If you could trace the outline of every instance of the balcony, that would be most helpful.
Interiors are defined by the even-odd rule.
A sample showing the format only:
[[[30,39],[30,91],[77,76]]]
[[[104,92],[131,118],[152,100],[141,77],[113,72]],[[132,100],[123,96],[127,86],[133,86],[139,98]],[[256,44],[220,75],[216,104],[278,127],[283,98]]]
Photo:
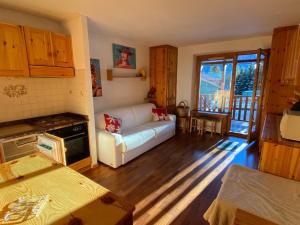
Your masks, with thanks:
[[[244,135],[248,134],[250,115],[251,108],[252,96],[236,95],[233,98],[231,114],[231,123],[230,132],[237,133]],[[219,112],[228,112],[230,107],[229,106],[229,94],[221,96],[210,94],[212,95],[203,95],[199,96],[199,106],[200,110],[204,111]],[[256,118],[258,101],[260,96],[256,96],[254,104],[254,114],[253,118]]]

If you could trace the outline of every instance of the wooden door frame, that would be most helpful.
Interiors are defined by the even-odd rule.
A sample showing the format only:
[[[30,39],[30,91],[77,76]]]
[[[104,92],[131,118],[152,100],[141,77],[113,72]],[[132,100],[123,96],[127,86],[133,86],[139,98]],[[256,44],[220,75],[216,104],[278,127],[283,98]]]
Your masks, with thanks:
[[[259,49],[255,50],[240,51],[228,53],[212,54],[196,56],[196,69],[195,67],[196,74],[195,83],[196,81],[195,90],[196,98],[194,98],[196,102],[194,105],[199,109],[199,97],[200,81],[201,77],[200,73],[201,63],[206,60],[210,60],[215,59],[215,60],[222,59],[226,59],[233,58],[233,66],[230,91],[229,105],[228,110],[230,119],[228,119],[227,128],[226,132],[232,135],[240,137],[248,138],[250,126],[250,120],[249,123],[248,134],[246,135],[241,134],[232,132],[230,132],[232,112],[233,100],[234,94],[234,90],[236,75],[236,67],[238,62],[237,57],[239,55],[254,54],[258,54],[260,57],[262,52],[268,56],[269,54],[269,49]],[[261,92],[262,94],[260,102],[264,99],[264,89],[266,77],[266,70],[269,62],[269,57],[265,57],[265,64],[263,68],[264,70],[262,90]],[[257,82],[259,71],[258,73],[259,67],[257,66],[257,71],[256,69],[255,78],[256,82],[254,82],[255,90],[255,96],[256,94]],[[253,107],[253,102],[254,98],[252,96],[251,105],[251,110]],[[260,120],[256,124],[259,128],[261,124]],[[257,62],[261,62],[258,59],[254,60],[258,65]],[[257,116],[261,117],[261,109],[260,112]],[[251,114],[250,117],[251,119]],[[253,120],[252,123],[253,125]]]
[[[249,122],[247,138],[247,142],[250,143],[251,139],[253,123],[254,110],[256,97],[257,85],[260,68],[259,64],[261,59],[261,49],[258,49],[257,52],[256,65],[256,69],[254,77],[253,89],[251,101],[250,114],[249,118]]]

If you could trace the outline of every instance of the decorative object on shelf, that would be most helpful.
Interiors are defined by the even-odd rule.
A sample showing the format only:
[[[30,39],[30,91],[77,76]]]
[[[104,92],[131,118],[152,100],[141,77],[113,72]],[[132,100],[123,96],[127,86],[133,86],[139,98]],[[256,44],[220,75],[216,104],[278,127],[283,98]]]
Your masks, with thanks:
[[[101,78],[100,63],[99,59],[95,59],[91,58],[90,60],[91,74],[92,85],[93,97],[97,97],[102,96],[102,89]]]
[[[27,94],[27,87],[26,89],[25,85],[8,85],[3,88],[3,94],[11,98],[14,97],[16,97],[17,98]]]
[[[112,45],[113,49],[113,67],[116,68],[135,69],[136,69],[136,52],[135,48],[128,47],[121,45],[117,44],[114,44]]]
[[[155,98],[156,92],[156,88],[155,87],[151,87],[147,95],[147,98]]]
[[[137,74],[137,77],[141,77],[142,80],[146,80],[146,73],[144,68],[140,68]]]

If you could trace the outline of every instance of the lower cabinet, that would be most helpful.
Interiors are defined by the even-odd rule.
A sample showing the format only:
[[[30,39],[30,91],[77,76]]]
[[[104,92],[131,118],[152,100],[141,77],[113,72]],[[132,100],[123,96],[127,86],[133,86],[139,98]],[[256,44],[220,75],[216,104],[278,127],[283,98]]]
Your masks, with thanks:
[[[265,172],[273,174],[279,176],[300,181],[300,148],[292,146],[284,145],[276,143],[268,142],[263,142],[262,144],[260,160],[259,165],[259,170]]]

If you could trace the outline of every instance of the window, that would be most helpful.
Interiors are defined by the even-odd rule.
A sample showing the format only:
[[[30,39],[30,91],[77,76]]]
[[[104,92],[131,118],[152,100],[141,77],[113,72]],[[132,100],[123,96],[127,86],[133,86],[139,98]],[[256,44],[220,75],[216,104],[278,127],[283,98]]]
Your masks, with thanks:
[[[258,50],[245,52],[221,54],[210,56],[199,56],[197,59],[198,76],[197,85],[197,107],[199,111],[220,112],[230,113],[231,119],[231,127],[229,131],[245,135],[251,132],[256,132],[256,124],[259,117],[261,100],[260,100],[262,91],[265,68],[265,61],[268,61],[268,51],[260,49]]]
[[[203,61],[201,61],[199,85],[198,108],[203,111],[222,112],[228,112],[231,84],[233,64],[233,58],[227,59],[210,59]]]

